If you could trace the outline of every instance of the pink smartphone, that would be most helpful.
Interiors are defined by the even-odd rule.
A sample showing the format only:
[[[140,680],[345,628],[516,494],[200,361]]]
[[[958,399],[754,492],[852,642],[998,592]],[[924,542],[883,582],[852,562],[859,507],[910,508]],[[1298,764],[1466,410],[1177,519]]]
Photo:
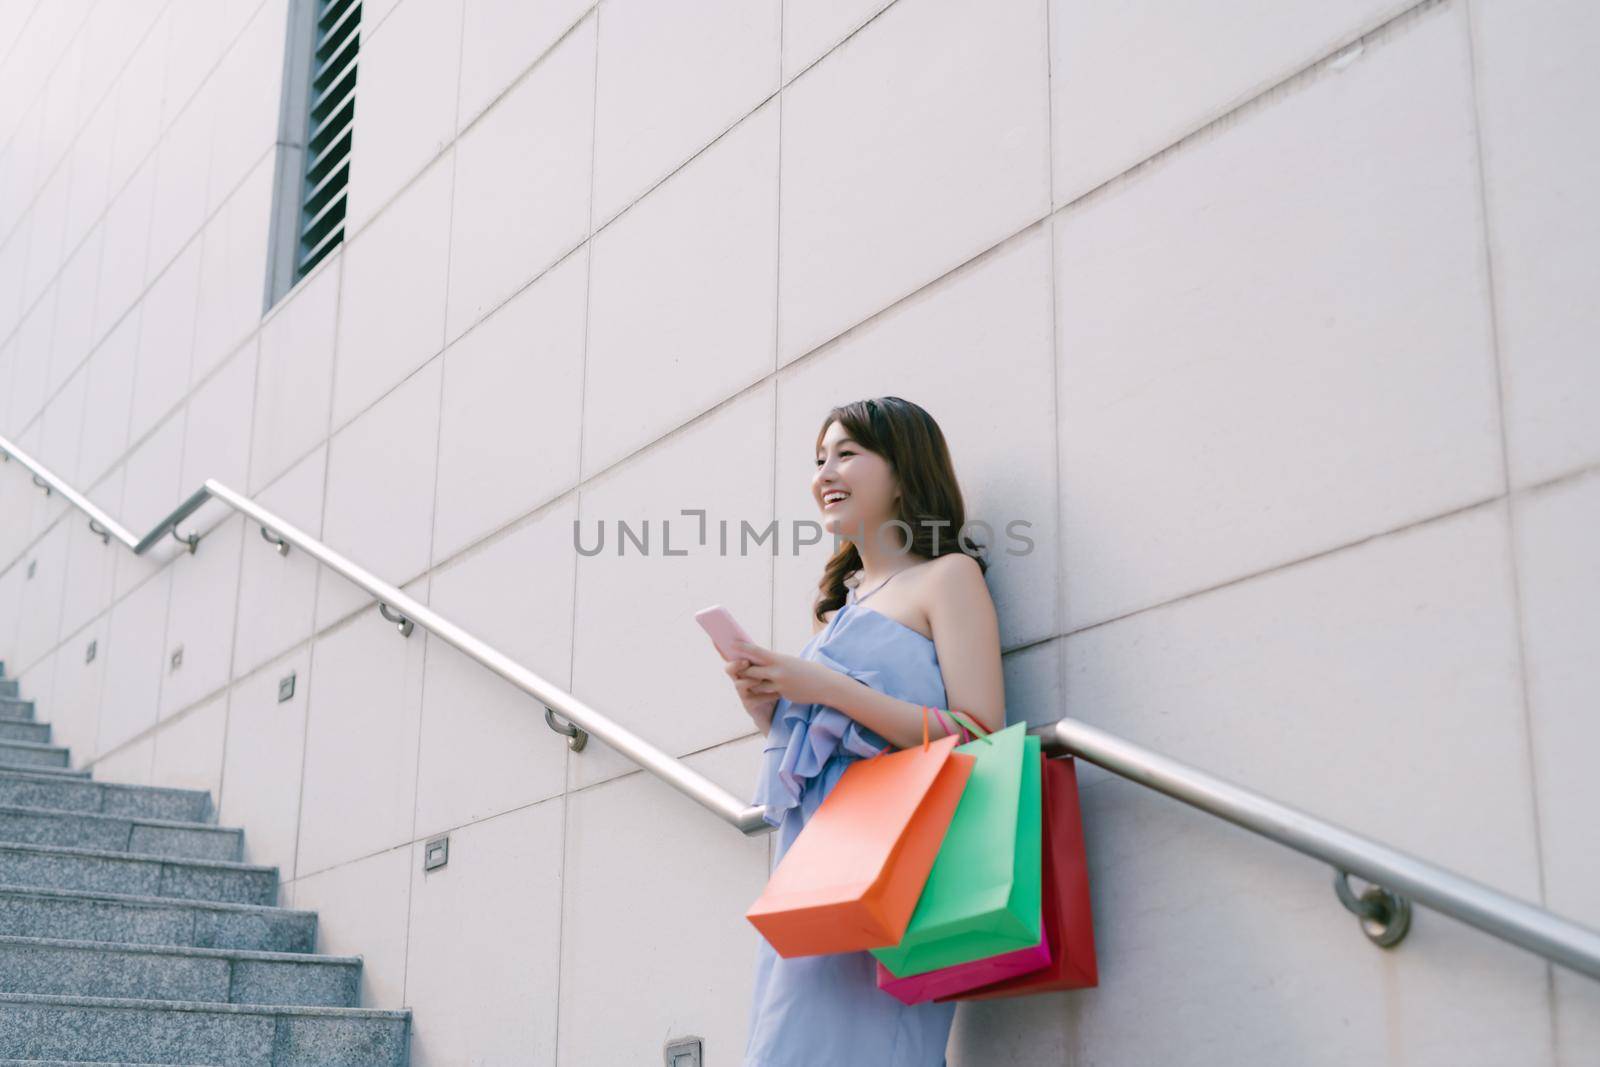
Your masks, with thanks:
[[[734,619],[726,609],[718,604],[695,612],[695,620],[707,631],[722,658],[730,661],[741,656],[740,651],[733,643],[736,639],[756,643]]]

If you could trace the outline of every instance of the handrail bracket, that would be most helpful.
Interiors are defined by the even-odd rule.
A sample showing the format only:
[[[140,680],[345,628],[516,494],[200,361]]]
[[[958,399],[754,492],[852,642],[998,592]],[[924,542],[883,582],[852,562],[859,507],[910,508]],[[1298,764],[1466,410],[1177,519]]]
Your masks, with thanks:
[[[586,730],[569,721],[562,724],[558,723],[552,709],[546,706],[544,715],[548,726],[553,730],[569,738],[569,747],[573,752],[583,751],[589,736]]]
[[[261,537],[269,543],[274,545],[281,556],[286,556],[289,551],[289,545],[287,540],[270,532],[267,526],[263,524],[260,528]]]
[[[386,603],[379,601],[378,606],[379,611],[386,620],[397,624],[400,633],[405,637],[411,636],[414,628],[414,622],[402,614],[392,611]]]
[[[1386,948],[1393,947],[1405,938],[1410,926],[1412,907],[1408,899],[1375,884],[1371,885],[1357,897],[1349,885],[1348,872],[1336,868],[1334,887],[1339,900],[1347,909],[1360,918],[1363,932],[1376,945]]]

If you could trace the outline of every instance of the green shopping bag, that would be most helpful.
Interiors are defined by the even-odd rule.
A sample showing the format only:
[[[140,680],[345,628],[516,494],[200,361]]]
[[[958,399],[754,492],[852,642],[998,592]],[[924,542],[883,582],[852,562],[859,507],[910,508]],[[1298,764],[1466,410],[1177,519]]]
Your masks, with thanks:
[[[1022,721],[954,749],[977,758],[904,936],[895,946],[868,949],[897,979],[1038,945],[1041,937],[1042,857],[1042,787],[1039,737],[1026,733],[1027,722]]]

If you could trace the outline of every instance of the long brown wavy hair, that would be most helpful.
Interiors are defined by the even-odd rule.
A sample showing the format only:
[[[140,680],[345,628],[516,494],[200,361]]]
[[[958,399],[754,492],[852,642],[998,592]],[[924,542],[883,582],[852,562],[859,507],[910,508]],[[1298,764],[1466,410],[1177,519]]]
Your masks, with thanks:
[[[976,559],[982,572],[986,572],[985,548],[968,534],[964,539],[969,549],[957,540],[966,521],[962,497],[944,435],[935,420],[921,406],[893,395],[847,403],[831,409],[823,420],[816,439],[816,451],[820,451],[829,426],[837,420],[853,440],[888,461],[901,494],[895,517],[912,531],[906,553],[927,559],[964,550]],[[863,565],[856,544],[847,540],[828,562],[821,577],[814,615],[819,620],[845,603],[848,588],[844,579]],[[905,543],[905,527],[894,527],[901,532],[901,544]],[[947,525],[928,524],[942,519]]]

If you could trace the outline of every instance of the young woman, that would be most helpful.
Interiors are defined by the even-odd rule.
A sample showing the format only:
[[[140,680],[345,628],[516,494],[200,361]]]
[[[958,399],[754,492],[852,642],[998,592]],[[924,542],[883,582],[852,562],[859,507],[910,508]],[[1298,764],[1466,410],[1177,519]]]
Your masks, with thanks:
[[[992,731],[1005,726],[998,622],[983,575],[988,565],[957,542],[966,516],[946,444],[938,425],[921,407],[892,395],[853,403],[830,410],[818,435],[812,492],[826,530],[847,541],[826,565],[811,612],[813,635],[797,657],[749,644],[726,668],[746,709],[767,737],[756,799],[776,834],[774,867],[852,761],[922,742],[922,705],[963,710]],[[784,959],[763,939],[759,946],[744,1067],[942,1067],[956,1003],[906,1004],[877,988],[876,958],[866,951]],[[930,739],[960,728],[951,719],[929,718]]]

